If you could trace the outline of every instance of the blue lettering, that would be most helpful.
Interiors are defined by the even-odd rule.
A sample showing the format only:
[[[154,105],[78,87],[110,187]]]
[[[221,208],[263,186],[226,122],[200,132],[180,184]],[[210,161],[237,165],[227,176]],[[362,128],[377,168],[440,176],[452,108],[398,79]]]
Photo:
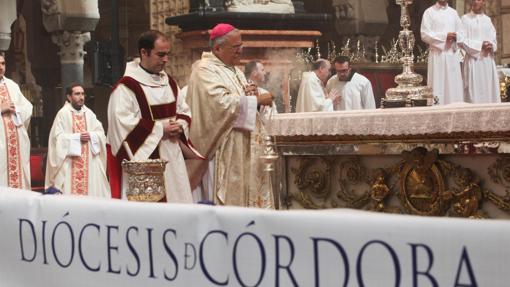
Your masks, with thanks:
[[[190,243],[185,243],[185,269],[187,270],[191,270],[195,267],[196,263],[196,250],[194,246]],[[192,266],[188,266],[188,258],[192,257],[190,258],[192,258],[191,265]],[[188,249],[192,251],[192,256],[188,253]],[[191,249],[187,248],[190,247]]]
[[[295,251],[294,245],[292,241],[289,237],[285,236],[272,235],[275,239],[275,249],[276,254],[275,273],[275,286],[280,286],[280,269],[285,269],[289,276],[294,286],[298,286],[298,284],[295,278],[290,269],[290,265],[291,266],[294,259]],[[284,239],[287,243],[289,247],[290,251],[290,257],[289,261],[287,265],[282,265],[280,262],[280,239]]]
[[[139,256],[130,239],[130,235],[131,231],[135,231],[137,236],[138,234],[138,228],[134,226],[132,226],[127,229],[126,234],[126,241],[129,249],[136,261],[136,271],[134,272],[130,271],[129,267],[126,264],[126,271],[128,275],[133,277],[138,275],[140,270],[140,260]]]
[[[344,279],[343,286],[348,286],[350,272],[349,269],[349,263],[347,254],[342,246],[337,242],[331,239],[327,238],[310,238],[313,240],[314,260],[315,284],[316,287],[320,287],[320,277],[319,272],[320,268],[319,263],[319,243],[322,242],[329,243],[336,247],[340,254],[342,258],[344,269],[345,278]]]
[[[200,244],[200,255],[199,253],[200,265],[202,270],[207,279],[214,284],[221,286],[225,286],[228,285],[229,281],[229,277],[227,274],[227,278],[225,281],[221,282],[213,278],[207,269],[205,265],[204,256],[205,251],[204,248],[206,241],[210,235],[217,234],[218,234],[222,235],[225,239],[227,244],[228,244],[228,236],[226,232],[219,230],[215,230],[208,232],[202,240]]]
[[[19,235],[21,254],[21,260],[23,261],[32,262],[35,260],[37,252],[37,239],[35,233],[35,229],[33,224],[30,220],[24,219],[19,219]],[[23,223],[27,223],[30,230],[32,234],[32,238],[31,242],[33,242],[33,249],[34,249],[32,257],[30,258],[25,257],[25,250],[23,242]]]
[[[148,238],[148,243],[149,259],[149,263],[150,273],[149,278],[156,278],[154,275],[153,257],[152,240],[152,228],[147,228]]]
[[[98,272],[100,269],[101,265],[100,261],[98,267],[94,268],[89,265],[85,260],[83,254],[82,241],[83,235],[86,229],[90,227],[94,227],[97,231],[99,237],[100,229],[99,225],[90,223],[86,225],[82,228],[82,229],[79,236],[78,248],[80,259],[85,268],[93,272]]]
[[[421,244],[409,244],[412,249],[412,262],[413,282],[413,286],[418,286],[418,276],[421,275],[427,277],[432,285],[433,286],[438,287],[439,285],[435,278],[429,273],[432,268],[434,259],[432,251],[427,245]],[[425,271],[418,271],[418,251],[417,253],[418,248],[423,248],[427,252],[428,258],[428,266]]]
[[[466,247],[464,245],[463,249],[458,268],[455,281],[455,287],[477,287],[478,285],[473,271],[467,251]],[[465,263],[468,274],[470,282],[470,284],[459,283],[460,277],[461,277],[462,267]]]
[[[74,236],[72,228],[69,223],[68,223],[64,221],[60,221],[55,227],[52,234],[52,250],[54,258],[59,266],[63,268],[66,268],[70,266],[73,260],[74,256]],[[69,231],[70,237],[71,242],[70,243],[71,251],[69,260],[67,264],[62,263],[59,259],[56,252],[56,248],[55,244],[57,240],[57,235],[56,237],[57,230],[61,225],[66,227]],[[58,238],[58,242],[63,246],[67,246],[70,244],[63,244],[63,238],[59,239]]]
[[[175,268],[175,272],[173,276],[169,277],[166,272],[166,270],[164,270],[164,278],[169,281],[172,281],[176,279],[178,274],[178,263],[177,259],[175,255],[169,246],[166,241],[166,237],[167,233],[173,233],[174,237],[177,238],[177,234],[175,230],[171,229],[168,229],[164,232],[163,237],[163,241],[164,247],[167,252],[167,253],[171,258],[174,264]]]
[[[120,274],[121,271],[120,268],[116,270],[112,268],[112,250],[116,251],[117,254],[118,252],[118,246],[113,246],[112,243],[111,236],[112,230],[114,230],[118,233],[119,226],[113,226],[107,225],[107,251],[108,267],[108,271],[109,273]]]
[[[252,286],[258,286],[262,280],[265,273],[266,263],[266,256],[264,247],[262,241],[254,234],[249,232],[245,232],[240,235],[239,236],[236,240],[234,245],[233,256],[233,265],[235,274],[238,281],[243,287],[248,287],[248,285],[242,281],[238,268],[237,259],[237,251],[238,245],[240,241],[243,237],[248,236],[254,238],[259,248],[261,255],[261,262],[262,260],[261,268],[261,272],[258,281]]]
[[[365,251],[370,245],[375,244],[379,244],[386,248],[389,252],[392,258],[394,264],[395,270],[396,281],[395,286],[400,286],[401,276],[401,271],[399,261],[396,253],[392,248],[392,247],[383,241],[377,240],[372,240],[365,244],[360,251],[357,261],[357,270],[356,272],[359,286],[364,287],[365,285],[363,281],[362,265],[362,261],[363,255]]]

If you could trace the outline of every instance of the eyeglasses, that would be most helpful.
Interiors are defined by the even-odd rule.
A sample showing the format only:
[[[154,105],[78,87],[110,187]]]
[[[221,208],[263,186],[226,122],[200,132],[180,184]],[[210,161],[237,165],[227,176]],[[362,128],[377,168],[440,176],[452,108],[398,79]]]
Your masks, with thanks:
[[[347,73],[349,72],[351,68],[347,68],[347,69],[336,70],[336,73],[343,74]]]

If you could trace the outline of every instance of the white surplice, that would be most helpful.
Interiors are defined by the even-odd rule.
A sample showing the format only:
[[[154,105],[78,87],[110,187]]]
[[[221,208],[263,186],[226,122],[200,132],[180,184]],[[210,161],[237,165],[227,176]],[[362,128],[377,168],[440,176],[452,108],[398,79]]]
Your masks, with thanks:
[[[372,86],[370,81],[362,75],[354,72],[348,81],[339,81],[337,75],[335,75],[328,80],[326,87],[327,92],[329,93],[335,90],[339,92],[342,98],[338,105],[335,106],[335,110],[348,110],[371,109],[375,109],[376,107]]]
[[[170,120],[166,119],[156,119],[152,128],[142,140],[143,144],[134,153],[134,161],[141,161],[148,160],[152,153],[158,148],[161,160],[167,161],[164,177],[165,177],[166,199],[169,203],[193,203],[190,185],[186,169],[183,152],[190,152],[177,139],[163,139],[163,122]],[[115,156],[129,135],[138,125],[142,117],[141,111],[134,92],[123,84],[119,84],[110,96],[108,108],[108,142],[111,146],[112,152]],[[148,104],[152,106],[169,104],[177,102],[177,115],[183,115],[191,120],[191,113],[183,97],[174,94],[169,83],[169,79],[166,73],[150,74],[143,70],[137,62],[129,62],[126,68],[125,77],[131,77],[139,83],[146,97]],[[186,139],[188,136],[189,126],[187,121],[178,116],[174,119],[182,125]],[[125,199],[125,195],[127,184],[127,174],[122,177],[122,194]]]
[[[32,114],[33,106],[23,95],[18,85],[13,81],[5,77],[0,79],[0,88],[7,93],[2,96],[0,102],[9,99],[15,106],[16,113],[8,115],[5,113],[0,121],[0,186],[8,186],[16,188],[31,189],[30,174],[30,142],[27,131]],[[8,136],[10,130],[12,133]]]
[[[499,87],[499,79],[494,59],[494,53],[486,53],[482,51],[482,45],[485,40],[492,44],[495,53],[497,46],[496,31],[489,17],[482,13],[478,14],[471,12],[461,18],[465,35],[463,46],[466,53],[463,66],[465,102],[478,103],[497,103],[501,102]]]
[[[65,194],[86,195],[110,198],[110,187],[106,175],[106,137],[102,124],[97,119],[96,115],[88,108],[84,105],[79,111],[74,109],[70,103],[66,102],[56,115],[49,137],[45,182],[45,189],[51,186],[60,190]],[[85,144],[80,141],[80,132],[77,132],[76,126],[76,122],[78,118],[84,119],[86,126],[86,131],[89,133],[91,140]]]
[[[333,103],[331,99],[326,98],[325,88],[322,82],[314,71],[309,72],[304,72],[302,75],[302,80],[299,88],[296,106],[296,112],[306,112],[329,111],[333,111]]]
[[[428,70],[427,78],[428,86],[432,88],[434,96],[438,98],[440,104],[446,104],[464,101],[463,90],[463,86],[460,61],[459,46],[463,41],[462,23],[456,11],[447,5],[443,6],[436,3],[425,11],[422,19],[421,28],[421,39],[429,45]],[[448,32],[455,32],[457,35],[457,42],[451,43],[446,42]]]

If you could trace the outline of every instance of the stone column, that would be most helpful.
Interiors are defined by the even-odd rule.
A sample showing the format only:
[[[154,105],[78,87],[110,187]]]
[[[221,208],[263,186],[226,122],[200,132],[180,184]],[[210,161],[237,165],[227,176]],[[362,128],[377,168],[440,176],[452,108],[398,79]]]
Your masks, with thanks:
[[[67,86],[72,82],[77,82],[83,84],[83,58],[85,54],[83,47],[86,42],[90,41],[90,31],[94,31],[99,20],[98,0],[83,0],[79,1],[73,0],[41,0],[41,8],[43,16],[43,24],[47,31],[51,33],[53,42],[58,45],[60,49],[59,53],[61,61],[62,95]]]
[[[61,65],[61,80],[63,89],[68,86],[73,82],[83,83],[83,74],[84,56],[86,53],[83,48],[85,43],[91,40],[90,32],[83,33],[78,31],[64,31],[62,32],[57,32],[52,35],[52,40],[60,49],[59,53]]]
[[[11,38],[11,26],[15,19],[17,14],[16,9],[16,1],[8,0],[0,0],[0,51],[5,51],[9,49]]]

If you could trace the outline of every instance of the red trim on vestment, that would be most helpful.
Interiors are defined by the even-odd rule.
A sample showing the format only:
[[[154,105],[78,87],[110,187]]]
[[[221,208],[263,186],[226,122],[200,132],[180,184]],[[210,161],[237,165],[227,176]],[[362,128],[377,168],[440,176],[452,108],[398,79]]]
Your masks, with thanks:
[[[185,121],[189,124],[187,125],[191,126],[191,117],[187,116],[189,115],[183,114],[177,114],[177,117],[175,118],[180,119],[186,120]]]
[[[155,120],[160,119],[164,119],[172,117],[176,115],[176,102],[174,102],[169,104],[151,105],[150,108],[152,112],[153,119]]]

